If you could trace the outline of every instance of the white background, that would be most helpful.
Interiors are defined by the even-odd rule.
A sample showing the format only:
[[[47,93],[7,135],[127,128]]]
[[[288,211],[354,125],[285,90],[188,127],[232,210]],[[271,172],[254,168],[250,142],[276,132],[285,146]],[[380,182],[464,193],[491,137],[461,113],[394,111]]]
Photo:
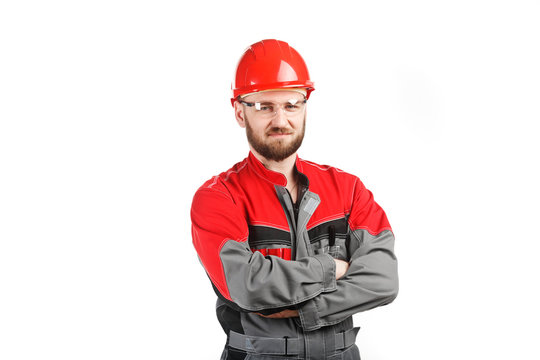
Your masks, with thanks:
[[[244,131],[236,125],[229,100],[231,80],[239,57],[248,45],[264,38],[285,39],[304,56],[316,87],[308,106],[308,129],[299,156],[319,163],[330,164],[359,176],[385,209],[396,234],[400,273],[400,294],[394,304],[354,316],[357,324],[362,326],[358,341],[363,359],[539,359],[538,223],[540,198],[538,169],[540,104],[540,5],[538,1],[305,1],[238,2],[110,1],[2,1],[0,14],[0,359],[218,359],[225,337],[214,315],[215,295],[191,245],[189,210],[194,191],[207,179],[242,160],[248,152]]]

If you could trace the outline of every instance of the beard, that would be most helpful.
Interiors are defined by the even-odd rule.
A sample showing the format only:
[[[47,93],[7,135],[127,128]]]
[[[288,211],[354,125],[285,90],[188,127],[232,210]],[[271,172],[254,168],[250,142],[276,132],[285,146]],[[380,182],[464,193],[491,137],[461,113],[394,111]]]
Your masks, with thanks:
[[[245,118],[246,126],[246,133],[249,143],[253,149],[266,159],[278,162],[282,161],[295,153],[301,145],[305,134],[305,125],[306,117],[304,116],[302,127],[299,132],[296,133],[293,138],[287,141],[287,139],[279,139],[265,142],[265,139],[255,134],[249,123],[248,118]],[[265,132],[265,138],[271,134],[280,133],[289,133],[291,129],[280,128],[274,127]]]

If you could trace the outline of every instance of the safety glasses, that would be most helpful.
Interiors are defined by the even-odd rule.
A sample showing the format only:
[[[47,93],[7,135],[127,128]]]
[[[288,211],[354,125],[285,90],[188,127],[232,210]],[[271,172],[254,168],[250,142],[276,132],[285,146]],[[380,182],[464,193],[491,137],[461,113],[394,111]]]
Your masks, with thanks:
[[[249,107],[254,110],[256,116],[260,118],[267,119],[273,118],[277,113],[278,109],[282,109],[287,116],[292,117],[296,116],[300,114],[304,111],[307,101],[307,99],[291,99],[283,103],[277,103],[264,101],[260,102],[248,102],[241,100],[238,101],[244,105]]]

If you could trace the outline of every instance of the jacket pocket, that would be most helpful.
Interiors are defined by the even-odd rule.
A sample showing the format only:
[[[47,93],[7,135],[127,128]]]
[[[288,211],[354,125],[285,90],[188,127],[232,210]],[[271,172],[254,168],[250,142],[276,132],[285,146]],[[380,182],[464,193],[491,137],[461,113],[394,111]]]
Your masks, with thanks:
[[[314,251],[316,255],[323,254],[328,254],[334,258],[340,260],[349,261],[347,249],[345,243],[345,239],[336,239],[335,245],[325,245],[323,240],[318,244],[312,244]]]
[[[308,235],[310,240],[311,249],[315,255],[328,254],[336,259],[347,261],[351,260],[350,259],[349,245],[350,241],[350,234],[347,220],[347,216],[317,225],[308,231]]]
[[[334,258],[340,260],[349,261],[348,244],[348,234],[329,234],[326,236],[320,236],[316,239],[311,239],[311,245],[315,255],[324,254],[328,254]]]

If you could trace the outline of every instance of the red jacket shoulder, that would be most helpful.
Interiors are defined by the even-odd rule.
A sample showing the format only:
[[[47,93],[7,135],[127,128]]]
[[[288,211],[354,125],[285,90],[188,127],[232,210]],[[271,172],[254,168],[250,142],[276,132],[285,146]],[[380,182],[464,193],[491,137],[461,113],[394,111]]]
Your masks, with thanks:
[[[238,182],[242,172],[246,169],[247,163],[247,158],[242,161],[237,163],[228,170],[223,172],[218,175],[214,176],[205,182],[203,184],[197,191],[198,192],[205,190],[213,191],[224,194],[225,196],[232,197],[231,192],[231,187],[234,187]]]

